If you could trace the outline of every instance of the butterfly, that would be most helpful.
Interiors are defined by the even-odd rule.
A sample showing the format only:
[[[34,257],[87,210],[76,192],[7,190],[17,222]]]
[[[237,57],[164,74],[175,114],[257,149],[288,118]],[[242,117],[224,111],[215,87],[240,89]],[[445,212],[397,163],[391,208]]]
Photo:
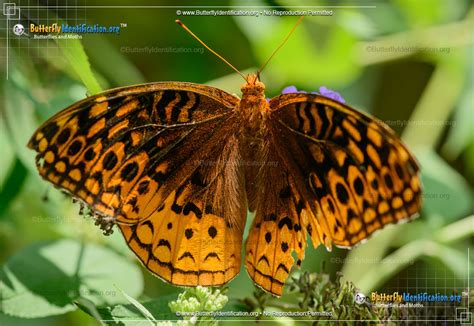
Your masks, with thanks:
[[[418,165],[412,154],[391,129],[381,122],[342,103],[318,94],[290,93],[267,99],[258,73],[245,76],[241,98],[214,87],[184,82],[159,82],[113,89],[87,98],[54,115],[33,134],[28,146],[37,152],[37,169],[43,178],[87,205],[106,234],[115,224],[119,227],[127,244],[147,269],[165,281],[180,286],[221,286],[233,279],[240,272],[243,235],[248,210],[255,213],[245,245],[245,267],[254,284],[279,297],[292,268],[301,265],[309,237],[314,246],[351,248],[385,225],[410,219],[420,211],[421,191]]]

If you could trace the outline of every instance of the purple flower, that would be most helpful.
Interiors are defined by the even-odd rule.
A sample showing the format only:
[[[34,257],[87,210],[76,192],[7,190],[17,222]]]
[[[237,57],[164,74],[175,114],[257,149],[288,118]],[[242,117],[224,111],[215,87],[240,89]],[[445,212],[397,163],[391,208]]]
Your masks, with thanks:
[[[299,92],[295,86],[287,86],[282,90],[282,94],[299,93],[309,93],[300,89]],[[318,94],[315,92],[310,92],[313,94]]]
[[[326,97],[330,98],[341,103],[345,103],[345,101],[343,97],[338,93],[323,86],[319,88],[319,93],[317,92],[310,92],[310,94],[319,94]],[[287,86],[282,90],[282,94],[297,93],[309,93],[300,89],[299,92],[295,86]]]
[[[281,94],[297,93],[301,93],[301,92],[300,90],[299,92],[295,86],[289,86],[285,87],[282,91]]]
[[[338,93],[323,86],[322,85],[319,89],[319,91],[321,95],[332,99],[341,103],[345,103],[345,101],[343,97]]]

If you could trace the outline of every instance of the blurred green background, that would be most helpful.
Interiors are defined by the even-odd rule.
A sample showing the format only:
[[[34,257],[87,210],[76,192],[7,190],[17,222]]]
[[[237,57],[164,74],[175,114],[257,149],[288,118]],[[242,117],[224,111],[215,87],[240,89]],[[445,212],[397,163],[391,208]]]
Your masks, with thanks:
[[[34,153],[25,147],[29,137],[40,124],[53,114],[97,90],[152,81],[187,81],[216,86],[239,95],[242,79],[174,23],[179,18],[211,47],[245,73],[255,71],[268,57],[296,22],[298,17],[178,16],[176,10],[193,10],[189,8],[112,8],[72,7],[99,4],[74,1],[20,1],[22,24],[56,22],[100,24],[104,26],[126,24],[119,34],[84,34],[82,40],[38,40],[10,33],[15,21],[2,20],[2,31],[9,32],[8,81],[6,38],[1,39],[0,209],[0,324],[96,324],[95,319],[82,311],[111,312],[116,305],[129,304],[131,298],[150,303],[156,318],[167,318],[170,312],[166,302],[175,299],[182,289],[165,284],[140,266],[119,233],[105,238],[91,220],[78,215],[78,205],[39,178],[34,163]],[[424,207],[420,218],[410,223],[384,229],[364,244],[351,251],[334,248],[331,253],[321,248],[307,250],[302,270],[326,272],[333,277],[339,272],[364,293],[404,291],[452,294],[466,289],[469,277],[473,285],[473,267],[469,275],[468,248],[473,245],[474,129],[473,55],[474,29],[474,12],[472,1],[421,0],[355,2],[350,5],[374,6],[369,8],[332,8],[333,16],[308,16],[262,74],[268,97],[277,96],[285,86],[293,85],[302,90],[317,91],[322,85],[339,92],[349,105],[371,114],[384,121],[402,137],[420,162],[424,189]],[[243,268],[241,273],[229,286],[228,295],[232,309],[239,309],[238,300],[253,296],[254,287]],[[293,9],[294,2],[269,0],[248,2],[221,1],[218,5],[282,6],[281,10]],[[313,1],[315,5],[347,5],[341,1]],[[298,300],[297,295],[289,294],[281,299],[290,305]],[[133,6],[159,5],[152,1],[136,1]],[[133,5],[124,1],[113,1],[115,6]],[[177,4],[170,2],[159,2],[164,6]],[[111,318],[122,312],[116,309]]]

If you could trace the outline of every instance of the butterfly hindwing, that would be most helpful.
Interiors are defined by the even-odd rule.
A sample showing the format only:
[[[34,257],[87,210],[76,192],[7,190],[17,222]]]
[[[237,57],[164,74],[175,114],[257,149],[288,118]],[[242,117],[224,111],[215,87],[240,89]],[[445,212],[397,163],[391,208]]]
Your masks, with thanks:
[[[188,179],[170,194],[161,207],[156,210],[145,220],[134,225],[118,224],[130,248],[135,252],[146,267],[161,278],[175,285],[188,286],[214,286],[223,285],[236,276],[240,269],[242,239],[246,216],[246,212],[243,170],[238,166],[227,164],[227,158],[239,160],[238,148],[235,137],[230,137],[226,143],[219,143],[215,152],[204,160]],[[229,196],[233,198],[238,200],[229,200]]]
[[[258,175],[256,189],[260,189],[254,200],[255,216],[246,241],[246,249],[245,262],[248,273],[257,285],[266,291],[276,295],[281,295],[284,284],[295,261],[292,254],[295,251],[299,265],[303,261],[306,244],[306,235],[305,222],[302,218],[303,201],[295,186],[295,180],[279,156],[274,143],[269,143],[265,157],[259,158],[259,162],[264,162]]]

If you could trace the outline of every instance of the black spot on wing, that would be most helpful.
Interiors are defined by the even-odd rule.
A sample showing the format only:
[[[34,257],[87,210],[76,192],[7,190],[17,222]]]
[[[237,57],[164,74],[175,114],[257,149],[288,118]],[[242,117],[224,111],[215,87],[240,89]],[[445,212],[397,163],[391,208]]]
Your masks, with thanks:
[[[288,216],[286,216],[280,220],[278,224],[279,229],[281,229],[286,225],[290,231],[291,230],[293,229],[293,224],[291,220]]]
[[[163,246],[168,248],[171,252],[171,246],[168,240],[164,239],[160,239],[157,245],[157,247]]]
[[[178,261],[183,259],[187,257],[193,259],[191,260],[195,261],[194,256],[188,251],[184,252],[178,259]]]

